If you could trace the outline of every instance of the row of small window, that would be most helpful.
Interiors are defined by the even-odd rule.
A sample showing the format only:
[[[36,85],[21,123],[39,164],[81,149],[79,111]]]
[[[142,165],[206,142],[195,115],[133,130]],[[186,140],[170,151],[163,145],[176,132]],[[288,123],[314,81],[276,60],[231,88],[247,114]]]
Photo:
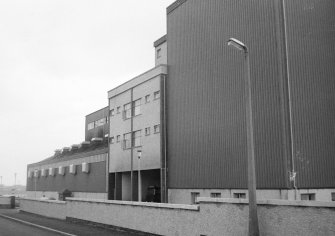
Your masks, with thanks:
[[[141,140],[141,130],[138,130],[136,131],[123,134],[122,147],[124,149],[128,149],[132,147],[138,147],[142,145]],[[158,124],[159,125],[154,125],[154,133],[159,133],[160,131],[160,125]],[[146,127],[148,128],[145,128],[145,134],[146,136],[150,135],[150,127]],[[121,135],[117,135],[116,138],[116,143],[120,143],[121,141]],[[110,143],[113,144],[115,143],[115,138],[113,135],[110,139]]]
[[[300,194],[301,200],[308,201],[315,201],[316,194],[314,193],[302,193],[304,194]],[[196,204],[198,196],[199,197],[200,197],[200,193],[198,192],[192,192],[191,195],[191,200],[192,204]],[[235,198],[240,198],[245,199],[246,197],[246,193],[234,193],[233,196]],[[213,192],[215,193],[211,193],[210,197],[215,198],[221,198],[221,193],[215,192],[217,193]],[[335,201],[335,192],[331,193],[331,200],[334,201]]]
[[[28,178],[32,178],[33,177],[37,178],[40,176],[46,177],[47,175],[51,176],[55,176],[56,173],[55,172],[56,168],[49,168],[48,171],[48,175],[47,173],[47,169],[36,170],[32,171],[28,171]],[[87,163],[83,163],[81,164],[82,168],[82,172],[85,173],[89,173],[89,164]],[[65,167],[61,166],[59,166],[58,168],[57,166],[58,174],[61,175],[65,175]],[[76,165],[72,165],[74,164],[70,165],[69,166],[69,173],[74,174],[76,174]]]
[[[132,117],[132,116],[136,116],[141,114],[141,100],[142,100],[141,98],[129,103],[128,103],[123,106],[123,110],[122,115],[123,115],[123,119],[128,119]],[[153,95],[155,101],[156,100],[160,98],[160,91],[156,91]],[[145,103],[149,103],[150,101],[150,94],[148,95],[146,95],[144,99],[145,99]],[[116,109],[116,114],[120,114],[121,112],[121,106],[118,106]],[[115,109],[111,109],[110,112],[110,116],[114,116],[115,114]]]
[[[192,204],[196,204],[197,202],[197,198],[200,197],[200,193],[198,192],[191,192],[191,202]],[[246,193],[233,193],[233,197],[235,198],[239,198],[244,199],[246,198]],[[221,198],[221,193],[217,192],[214,192],[210,194],[210,197],[213,198]]]
[[[93,122],[89,123],[87,129],[90,130],[103,125],[107,123],[108,123],[108,117],[104,117],[104,118],[97,120]]]

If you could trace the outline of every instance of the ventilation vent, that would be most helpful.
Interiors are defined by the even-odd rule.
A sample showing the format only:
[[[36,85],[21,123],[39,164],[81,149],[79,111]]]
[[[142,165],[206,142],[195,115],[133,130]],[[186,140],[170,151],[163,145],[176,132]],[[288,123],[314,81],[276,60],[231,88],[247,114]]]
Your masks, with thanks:
[[[103,138],[95,137],[96,138],[92,138],[91,141],[94,142],[102,142],[103,140]]]
[[[34,177],[38,178],[39,176],[39,170],[35,170],[34,173]]]
[[[60,175],[64,175],[65,173],[64,167],[63,166],[59,166],[58,169],[58,174]]]
[[[69,166],[69,172],[72,174],[76,174],[76,165],[72,164]]]
[[[49,174],[50,176],[54,176],[55,174],[55,169],[51,167],[49,169]]]
[[[89,164],[87,163],[82,163],[82,172],[85,173],[89,173]]]

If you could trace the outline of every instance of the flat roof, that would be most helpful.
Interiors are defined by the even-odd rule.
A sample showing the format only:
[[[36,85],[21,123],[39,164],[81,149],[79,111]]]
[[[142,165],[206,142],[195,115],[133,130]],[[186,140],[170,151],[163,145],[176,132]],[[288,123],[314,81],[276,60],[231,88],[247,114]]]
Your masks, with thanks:
[[[167,65],[159,65],[155,67],[126,82],[109,91],[108,92],[108,99],[126,91],[133,87],[134,87],[142,83],[159,75],[164,74],[166,75],[167,73]]]
[[[166,42],[166,35],[163,36],[155,41],[153,45],[155,46],[153,47],[156,47],[160,45],[165,42]]]
[[[106,109],[110,108],[107,106],[105,107],[90,113],[85,116],[86,117],[93,114],[105,109]]]

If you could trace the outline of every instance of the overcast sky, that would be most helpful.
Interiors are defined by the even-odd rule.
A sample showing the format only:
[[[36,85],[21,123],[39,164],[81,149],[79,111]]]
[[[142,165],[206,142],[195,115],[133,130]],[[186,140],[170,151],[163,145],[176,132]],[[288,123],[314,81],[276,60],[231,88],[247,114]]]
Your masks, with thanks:
[[[166,33],[166,7],[175,0],[90,0],[0,0],[0,122],[1,126],[0,143],[0,174],[3,184],[10,185],[14,184],[14,174],[17,173],[17,184],[26,184],[26,164],[37,162],[52,155],[56,149],[84,141],[85,115],[108,105],[107,91],[132,78],[154,67],[154,53],[153,42]]]

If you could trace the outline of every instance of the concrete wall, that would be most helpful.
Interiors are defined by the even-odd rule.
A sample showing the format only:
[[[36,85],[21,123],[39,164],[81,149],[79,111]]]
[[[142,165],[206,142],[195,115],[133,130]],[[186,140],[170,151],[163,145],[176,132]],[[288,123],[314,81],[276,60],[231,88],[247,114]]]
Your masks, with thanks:
[[[66,202],[62,201],[48,200],[43,200],[33,199],[23,198],[21,199],[20,200],[20,210],[49,217],[60,219],[65,219],[67,211],[66,210]]]
[[[27,199],[22,200],[22,210],[51,217],[62,218],[73,218],[146,232],[161,235],[185,236],[204,235],[208,236],[223,235],[247,235],[248,225],[248,209],[247,200],[236,199],[210,198],[198,198],[199,205],[190,205],[135,202],[81,199],[75,198],[68,198],[67,202],[47,201],[42,201]],[[335,231],[335,202],[266,200],[260,200],[258,203],[258,212],[260,229],[261,235],[283,235],[287,236],[306,235],[333,235]]]
[[[260,200],[276,199],[279,200],[291,200],[289,201],[297,200],[301,200],[301,194],[311,193],[315,193],[315,201],[332,202],[332,193],[335,193],[335,189],[301,189],[295,190],[289,189],[291,190],[283,189],[257,189],[257,199]],[[245,193],[248,199],[248,189],[168,189],[168,199],[169,203],[187,204],[191,204],[191,193],[199,193],[199,197],[210,197],[212,193],[220,193],[222,198],[234,198],[234,193]]]
[[[38,199],[43,197],[48,198],[53,198],[57,200],[59,195],[58,192],[46,191],[27,191],[26,193],[26,197],[31,198]],[[107,193],[103,193],[85,192],[72,192],[73,196],[73,197],[80,198],[101,199],[107,199]]]
[[[0,209],[3,208],[14,208],[15,206],[15,197],[13,196],[0,196]]]

